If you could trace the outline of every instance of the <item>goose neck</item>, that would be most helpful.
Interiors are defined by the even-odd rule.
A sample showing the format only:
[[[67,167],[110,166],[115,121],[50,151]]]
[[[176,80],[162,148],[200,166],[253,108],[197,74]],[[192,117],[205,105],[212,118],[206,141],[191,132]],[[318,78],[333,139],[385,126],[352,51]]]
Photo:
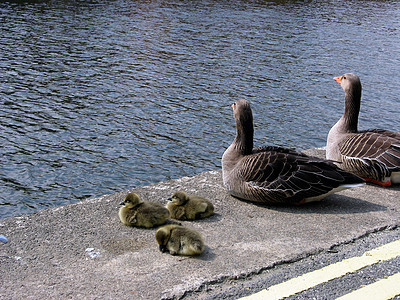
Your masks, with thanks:
[[[236,149],[239,150],[242,155],[246,155],[251,153],[253,149],[253,139],[254,131],[252,121],[252,119],[251,122],[237,122],[237,134],[234,142],[235,146]]]
[[[346,131],[351,132],[357,132],[358,124],[358,118],[360,109],[361,95],[361,89],[359,88],[353,88],[346,92],[345,97],[345,109],[344,113],[342,117],[344,125],[346,129]]]

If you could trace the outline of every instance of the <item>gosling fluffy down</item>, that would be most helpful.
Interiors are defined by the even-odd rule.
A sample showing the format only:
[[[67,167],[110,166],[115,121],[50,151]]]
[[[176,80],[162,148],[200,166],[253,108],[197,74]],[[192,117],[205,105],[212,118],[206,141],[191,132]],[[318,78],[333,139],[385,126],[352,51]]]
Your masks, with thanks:
[[[202,197],[194,195],[189,195],[182,191],[176,191],[172,196],[166,206],[170,213],[172,218],[180,220],[188,220],[201,219],[206,218],[210,216],[214,213],[214,207],[212,203],[208,200]]]
[[[156,238],[159,248],[161,252],[168,252],[172,255],[181,255],[190,256],[199,255],[203,252],[205,247],[203,238],[199,232],[193,229],[180,225],[175,224],[171,224],[160,227],[156,232]]]
[[[119,204],[123,205],[119,211],[119,217],[122,223],[129,226],[141,227],[150,228],[161,225],[165,224],[166,221],[170,214],[168,210],[163,206],[159,203],[143,201],[136,193],[128,193],[122,203]]]

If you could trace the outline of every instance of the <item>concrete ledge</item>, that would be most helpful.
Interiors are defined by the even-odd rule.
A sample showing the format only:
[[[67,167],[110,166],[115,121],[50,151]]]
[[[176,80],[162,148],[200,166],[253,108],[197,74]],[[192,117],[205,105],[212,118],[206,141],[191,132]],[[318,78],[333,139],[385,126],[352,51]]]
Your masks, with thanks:
[[[178,298],[186,293],[203,287],[210,283],[256,274],[283,261],[295,260],[342,243],[356,239],[368,233],[392,226],[400,226],[400,187],[382,188],[370,185],[332,195],[320,202],[294,207],[280,206],[276,207],[257,205],[232,198],[226,192],[222,184],[221,171],[213,171],[134,189],[144,199],[165,203],[168,196],[178,189],[208,197],[214,204],[216,213],[212,218],[199,221],[183,223],[202,232],[208,247],[201,256],[193,258],[173,256],[159,252],[155,237],[155,229],[140,229],[124,226],[118,219],[119,203],[127,192],[108,195],[74,204],[41,211],[32,215],[11,218],[0,221],[0,232],[10,240],[7,244],[0,243],[0,249],[2,298],[7,299],[31,298],[36,299],[63,299],[67,298],[94,299],[145,299]],[[323,151],[310,150],[308,154],[323,156]]]

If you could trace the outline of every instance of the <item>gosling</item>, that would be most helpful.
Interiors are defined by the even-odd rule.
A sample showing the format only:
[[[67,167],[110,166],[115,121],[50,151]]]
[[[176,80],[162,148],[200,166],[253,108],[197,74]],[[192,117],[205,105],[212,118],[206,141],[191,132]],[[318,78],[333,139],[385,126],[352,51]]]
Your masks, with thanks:
[[[180,225],[174,224],[170,224],[160,227],[156,232],[156,239],[159,246],[159,250],[164,253],[168,252],[172,255],[179,255],[192,256],[199,255],[203,252],[205,247],[203,238],[201,234],[197,231],[193,229]]]
[[[201,219],[206,218],[210,216],[214,213],[214,207],[212,203],[208,200],[202,197],[194,195],[189,195],[182,191],[177,191],[168,199],[169,201],[166,206],[169,211],[172,218],[180,220],[190,220]]]
[[[123,205],[119,211],[119,217],[122,223],[128,226],[151,228],[157,226],[165,224],[167,219],[170,215],[169,211],[165,207],[158,203],[153,202],[149,202],[141,200],[139,196],[135,193],[128,193],[122,203],[119,204]]]

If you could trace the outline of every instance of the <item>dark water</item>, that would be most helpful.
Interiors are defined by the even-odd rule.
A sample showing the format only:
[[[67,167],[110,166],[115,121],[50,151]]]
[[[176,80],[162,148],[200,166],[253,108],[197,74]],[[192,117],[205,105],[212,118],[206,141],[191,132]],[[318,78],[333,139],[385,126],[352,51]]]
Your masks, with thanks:
[[[266,144],[287,146],[299,149],[324,146],[327,133],[343,112],[343,91],[331,78],[350,71],[359,74],[363,84],[363,101],[360,122],[360,128],[380,127],[400,130],[400,1],[116,1],[17,1],[0,3],[0,180],[0,218],[33,212],[39,209],[76,202],[82,199],[220,168],[220,158],[234,137],[235,129],[230,104],[238,98],[243,96],[252,102],[255,120],[256,145]]]

